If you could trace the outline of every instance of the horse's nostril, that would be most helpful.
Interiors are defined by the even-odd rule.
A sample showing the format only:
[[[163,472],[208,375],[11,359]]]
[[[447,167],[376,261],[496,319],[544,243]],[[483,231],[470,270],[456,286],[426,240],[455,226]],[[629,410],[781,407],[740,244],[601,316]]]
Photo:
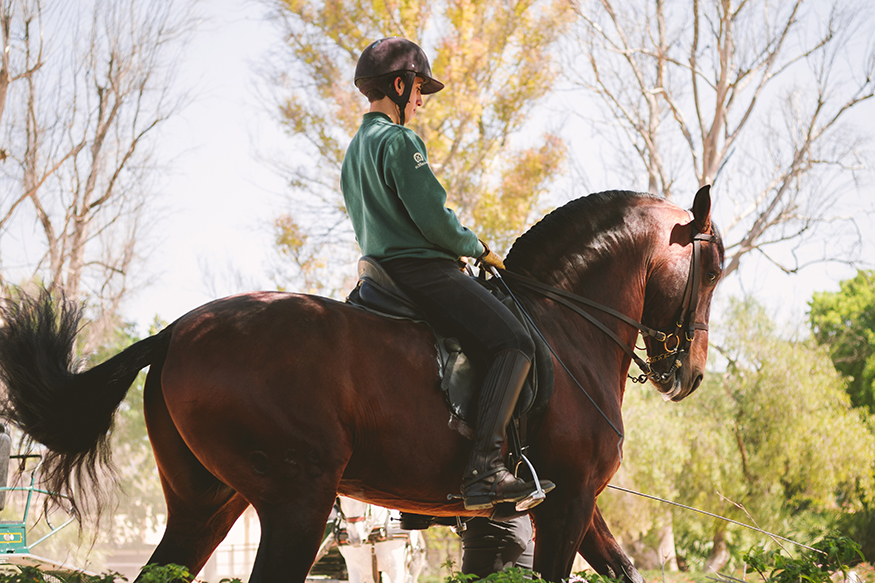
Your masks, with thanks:
[[[694,379],[690,393],[691,394],[696,391],[699,387],[703,380],[704,376],[703,374],[697,374]]]

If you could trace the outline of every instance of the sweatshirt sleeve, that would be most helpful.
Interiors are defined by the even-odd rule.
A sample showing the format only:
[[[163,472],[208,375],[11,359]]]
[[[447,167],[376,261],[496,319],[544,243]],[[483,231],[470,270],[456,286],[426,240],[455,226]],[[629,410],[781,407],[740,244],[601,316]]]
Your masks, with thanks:
[[[387,185],[395,190],[412,220],[429,241],[459,256],[478,257],[483,254],[484,249],[474,233],[462,225],[453,211],[446,207],[447,193],[429,166],[425,146],[421,139],[413,132],[403,128],[390,142],[388,155],[384,158],[384,174]]]

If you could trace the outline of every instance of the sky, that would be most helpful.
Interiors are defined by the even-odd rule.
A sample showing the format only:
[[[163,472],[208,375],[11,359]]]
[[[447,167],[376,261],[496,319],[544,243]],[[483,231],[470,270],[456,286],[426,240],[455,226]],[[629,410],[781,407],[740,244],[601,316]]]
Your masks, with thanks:
[[[124,306],[124,313],[145,331],[156,315],[169,322],[219,295],[238,291],[228,284],[227,272],[239,272],[254,287],[269,287],[268,264],[272,243],[268,223],[284,207],[282,180],[260,160],[260,153],[283,139],[258,95],[259,78],[254,69],[280,37],[274,28],[263,19],[260,5],[242,0],[213,0],[200,4],[206,20],[192,40],[181,66],[180,82],[193,89],[194,102],[168,122],[161,135],[160,151],[171,152],[172,164],[158,196],[161,217],[148,238],[151,249],[144,265],[152,282],[133,295]]]
[[[228,274],[237,273],[245,279],[245,289],[270,289],[269,264],[273,255],[269,221],[288,207],[281,178],[263,161],[263,156],[288,147],[257,91],[262,81],[256,69],[282,40],[273,25],[265,21],[263,5],[251,0],[214,0],[200,4],[206,21],[194,37],[180,67],[182,83],[194,88],[195,102],[169,122],[162,135],[160,149],[171,154],[173,162],[158,201],[164,213],[150,236],[152,248],[144,266],[152,282],[130,298],[122,309],[127,317],[137,323],[142,334],[156,315],[168,322],[210,300],[240,290]],[[801,321],[813,291],[836,291],[841,280],[854,276],[852,267],[834,264],[809,268],[796,275],[784,275],[764,260],[749,256],[743,264],[743,277],[730,277],[717,295],[716,309],[730,297],[749,292],[762,300],[777,319],[796,324]],[[864,239],[863,259],[875,265],[875,221],[861,216]],[[867,185],[860,190],[858,207],[874,207],[875,189]],[[589,185],[594,191],[621,186],[615,183],[600,184],[597,177]],[[866,104],[863,118],[873,119],[875,105]],[[586,152],[572,152],[585,158]]]

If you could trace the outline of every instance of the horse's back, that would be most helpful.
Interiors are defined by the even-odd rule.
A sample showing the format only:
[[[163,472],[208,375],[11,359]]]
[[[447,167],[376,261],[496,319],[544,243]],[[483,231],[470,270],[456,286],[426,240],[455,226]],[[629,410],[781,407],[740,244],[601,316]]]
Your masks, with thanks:
[[[382,358],[405,352],[431,349],[425,327],[380,317],[328,298],[277,292],[255,292],[230,297],[207,304],[182,317],[174,325],[173,334],[164,368],[163,381],[179,385],[174,389],[181,398],[200,398],[203,387],[198,386],[206,379],[214,386],[237,386],[249,400],[267,392],[273,399],[284,394],[297,398],[313,394],[306,381],[333,379],[338,388],[348,387],[346,380]],[[318,395],[320,402],[327,397],[343,398],[343,391],[322,391]],[[285,385],[282,393],[275,392],[279,385]]]

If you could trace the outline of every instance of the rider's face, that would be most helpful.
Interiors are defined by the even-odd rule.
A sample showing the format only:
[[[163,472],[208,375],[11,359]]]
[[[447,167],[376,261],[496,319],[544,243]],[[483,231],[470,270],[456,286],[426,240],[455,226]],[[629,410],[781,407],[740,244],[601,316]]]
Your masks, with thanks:
[[[405,122],[412,120],[418,108],[423,105],[421,90],[424,81],[425,80],[417,76],[414,81],[410,97],[405,109]],[[400,78],[396,78],[396,85],[395,87],[399,94],[399,95],[403,93],[404,85]]]

